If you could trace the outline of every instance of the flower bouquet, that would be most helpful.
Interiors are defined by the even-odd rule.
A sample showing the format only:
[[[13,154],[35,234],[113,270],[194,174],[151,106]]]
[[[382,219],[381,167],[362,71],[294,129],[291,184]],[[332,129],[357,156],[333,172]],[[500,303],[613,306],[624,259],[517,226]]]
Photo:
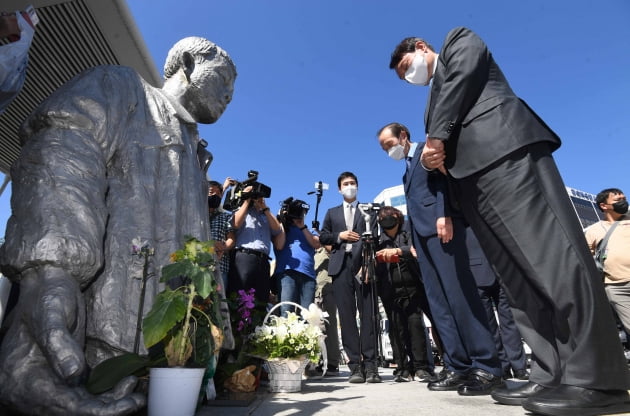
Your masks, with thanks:
[[[268,313],[264,320],[262,325],[256,327],[254,332],[249,336],[250,354],[266,359],[270,377],[270,391],[275,392],[292,392],[301,390],[301,384],[302,374],[309,361],[316,363],[319,361],[320,354],[325,348],[323,341],[324,337],[322,329],[325,315],[315,304],[311,304],[308,309],[291,302],[281,302],[273,307]],[[293,305],[301,310],[302,320],[296,313],[288,312],[286,317],[272,315],[273,310],[283,304],[289,304]]]

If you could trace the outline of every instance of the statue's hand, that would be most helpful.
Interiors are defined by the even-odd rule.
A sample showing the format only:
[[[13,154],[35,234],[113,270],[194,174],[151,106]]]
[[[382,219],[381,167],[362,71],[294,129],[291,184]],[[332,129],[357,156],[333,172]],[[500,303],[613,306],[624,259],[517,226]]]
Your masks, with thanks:
[[[139,393],[132,393],[138,381],[135,376],[129,376],[122,380],[110,391],[97,396],[91,395],[82,389],[76,388],[73,393],[67,392],[68,404],[67,410],[68,414],[77,414],[93,416],[113,416],[133,414],[142,408],[146,405],[146,399],[144,395]]]
[[[83,384],[87,368],[83,350],[85,334],[85,307],[82,293],[77,280],[62,269],[46,265],[24,270],[20,282],[20,297],[15,311],[16,315],[0,348],[0,379],[3,383],[0,392],[0,401],[24,414],[54,416],[78,415],[113,416],[133,414],[145,406],[146,400],[143,394],[133,393],[137,380],[134,376],[123,379],[113,390],[100,395],[91,395]]]
[[[20,302],[27,326],[53,371],[69,385],[78,385],[86,371],[87,367],[83,350],[85,325],[85,307],[83,297],[78,282],[65,271],[59,268],[47,265],[38,268],[30,269],[24,272],[21,284]]]

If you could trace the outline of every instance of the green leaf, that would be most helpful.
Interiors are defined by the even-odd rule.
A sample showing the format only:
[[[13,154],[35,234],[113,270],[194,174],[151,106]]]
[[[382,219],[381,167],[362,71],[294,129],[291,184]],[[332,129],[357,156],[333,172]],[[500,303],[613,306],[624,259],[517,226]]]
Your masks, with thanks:
[[[119,381],[128,376],[135,374],[141,376],[148,372],[149,358],[132,353],[125,353],[125,354],[105,360],[95,367],[91,372],[86,385],[87,390],[93,394],[100,394],[113,388]],[[143,372],[138,373],[139,369]]]
[[[197,262],[200,264],[209,265],[214,263],[214,258],[213,254],[206,252],[200,252],[198,253],[197,254]]]
[[[193,272],[194,274],[195,266],[190,260],[181,260],[181,261],[167,265],[162,268],[162,275],[160,281],[162,282],[166,282],[174,278],[181,276],[190,276]]]
[[[166,290],[158,295],[150,311],[143,320],[143,327],[144,343],[147,348],[161,341],[168,333],[172,329],[185,318],[187,305],[186,296],[178,291]]]
[[[199,325],[195,333],[195,350],[194,348],[195,356],[194,355],[196,364],[200,365],[205,367],[210,360],[214,355],[213,351],[214,347],[213,339],[209,325]]]
[[[212,291],[213,281],[214,281],[212,273],[206,268],[202,267],[196,267],[193,273],[190,275],[191,279],[195,286],[197,292],[203,299],[207,298]]]

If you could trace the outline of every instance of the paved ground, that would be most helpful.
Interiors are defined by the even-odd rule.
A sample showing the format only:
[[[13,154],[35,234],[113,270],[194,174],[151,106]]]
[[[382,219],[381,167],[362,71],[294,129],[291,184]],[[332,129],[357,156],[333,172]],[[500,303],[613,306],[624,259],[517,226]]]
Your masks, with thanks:
[[[351,384],[346,381],[349,375],[348,367],[341,367],[340,377],[311,378],[302,382],[302,391],[298,393],[268,393],[266,387],[261,385],[258,392],[250,395],[253,399],[248,406],[204,406],[195,416],[243,416],[248,415],[265,416],[350,415],[356,416],[421,415],[450,416],[454,415],[477,416],[486,415],[519,416],[531,414],[519,406],[504,406],[495,403],[490,396],[468,397],[459,396],[456,392],[432,392],[427,389],[426,384],[417,382],[397,383],[393,382],[392,369],[379,368],[383,383],[379,384]],[[510,380],[507,384],[515,386],[523,382]]]

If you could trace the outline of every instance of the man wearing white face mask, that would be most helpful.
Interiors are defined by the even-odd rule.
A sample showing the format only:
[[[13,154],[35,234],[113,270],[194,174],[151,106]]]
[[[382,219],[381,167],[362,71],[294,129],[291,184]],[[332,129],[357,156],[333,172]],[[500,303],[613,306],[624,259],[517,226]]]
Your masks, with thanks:
[[[365,230],[365,222],[358,208],[357,194],[358,180],[352,172],[342,172],[338,178],[338,188],[343,197],[343,204],[327,210],[320,235],[320,244],[332,246],[329,263],[328,272],[333,280],[332,286],[341,326],[342,345],[349,359],[348,364],[351,373],[349,383],[380,383],[382,378],[378,375],[376,335],[374,331],[374,310],[371,283],[359,283],[355,277],[361,265],[362,243],[361,237]],[[356,318],[358,308],[361,327],[359,332]],[[376,225],[376,219],[373,215],[371,226],[373,232]]]
[[[400,123],[390,123],[378,132],[379,145],[396,161],[406,157],[407,167],[403,179],[409,222],[427,297],[435,324],[442,340],[446,370],[440,379],[429,383],[428,388],[433,391],[457,390],[460,395],[487,395],[498,387],[503,386],[501,366],[485,310],[477,292],[475,278],[494,281],[495,276],[477,241],[463,219],[462,214],[450,204],[446,177],[438,172],[429,172],[418,164],[423,145],[412,142],[409,130]]]
[[[600,277],[584,239],[581,227],[551,153],[560,146],[560,139],[513,91],[486,44],[471,30],[459,26],[449,32],[438,55],[427,42],[419,38],[405,38],[392,53],[389,68],[394,70],[399,78],[413,84],[427,85],[421,67],[426,60],[431,87],[424,117],[426,140],[419,162],[428,170],[438,169],[445,174],[462,212],[482,245],[504,288],[520,331],[533,353],[530,382],[513,389],[498,388],[491,395],[502,404],[522,405],[526,410],[545,415],[593,415],[630,411],[630,374]]]

